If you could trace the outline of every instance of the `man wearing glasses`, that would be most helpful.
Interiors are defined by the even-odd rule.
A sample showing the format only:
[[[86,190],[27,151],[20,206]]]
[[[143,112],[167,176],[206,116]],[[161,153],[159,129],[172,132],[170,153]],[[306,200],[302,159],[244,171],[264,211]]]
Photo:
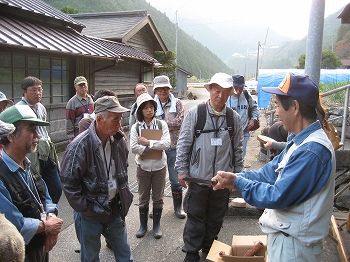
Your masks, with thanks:
[[[26,154],[27,156],[39,172],[40,173],[48,188],[49,193],[52,199],[53,203],[57,204],[62,194],[62,188],[59,176],[58,159],[55,146],[52,142],[45,125],[36,127],[39,138],[38,148],[35,152]],[[33,111],[39,120],[47,122],[47,111],[43,104],[40,102],[43,94],[42,81],[36,77],[28,76],[22,80],[22,90],[23,98],[16,104],[21,105],[28,105]]]

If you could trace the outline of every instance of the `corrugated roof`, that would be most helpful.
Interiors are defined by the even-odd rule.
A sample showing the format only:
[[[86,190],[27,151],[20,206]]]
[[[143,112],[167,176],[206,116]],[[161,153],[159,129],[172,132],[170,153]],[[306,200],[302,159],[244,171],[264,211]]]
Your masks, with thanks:
[[[13,9],[17,9],[25,11],[30,13],[34,13],[37,15],[46,16],[44,17],[54,18],[55,20],[59,20],[72,27],[78,30],[79,31],[81,31],[83,27],[85,27],[82,23],[76,20],[70,16],[64,13],[44,2],[39,0],[0,0],[0,7],[1,9],[1,4],[3,4],[13,8]]]
[[[7,17],[0,17],[0,45],[32,49],[36,49],[54,52],[61,52],[68,55],[80,55],[113,59],[123,57],[127,57],[141,60],[149,62],[156,62],[156,59],[148,55],[129,46],[123,44],[96,38],[85,36],[70,28],[61,28],[51,27]]]

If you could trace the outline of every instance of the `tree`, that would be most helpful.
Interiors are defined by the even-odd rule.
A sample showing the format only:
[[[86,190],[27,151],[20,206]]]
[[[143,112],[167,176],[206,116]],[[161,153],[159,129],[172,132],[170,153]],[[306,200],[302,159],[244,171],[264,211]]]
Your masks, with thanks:
[[[304,69],[305,67],[305,62],[306,56],[307,55],[303,54],[298,58],[298,62],[299,64],[295,67],[298,69]]]
[[[333,51],[329,50],[323,50],[322,53],[321,64],[321,68],[324,69],[334,69],[339,68],[342,66],[342,62],[340,60],[335,54]],[[306,55],[304,54],[302,54],[298,59],[299,64],[295,67],[298,69],[304,69],[305,67],[305,63]]]
[[[322,55],[321,68],[324,69],[333,69],[340,68],[342,65],[342,63],[336,55],[330,50],[324,50],[322,51]]]
[[[160,68],[156,68],[155,71],[155,76],[163,75],[167,75],[169,77],[171,85],[174,87],[176,86],[176,74],[177,66],[175,63],[175,56],[176,58],[175,52],[171,51],[164,52],[162,51],[156,51],[155,53],[155,57],[159,63],[163,64]]]
[[[79,10],[68,5],[63,7],[59,10],[62,12],[68,14],[77,14],[81,12]]]

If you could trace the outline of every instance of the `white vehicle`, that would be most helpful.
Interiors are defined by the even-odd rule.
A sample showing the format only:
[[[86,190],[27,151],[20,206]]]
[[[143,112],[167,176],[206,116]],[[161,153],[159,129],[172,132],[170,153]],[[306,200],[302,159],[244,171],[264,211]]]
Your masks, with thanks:
[[[257,89],[258,81],[255,80],[255,79],[251,79],[245,82],[246,87],[245,87],[247,90],[251,95],[255,95],[257,93]]]

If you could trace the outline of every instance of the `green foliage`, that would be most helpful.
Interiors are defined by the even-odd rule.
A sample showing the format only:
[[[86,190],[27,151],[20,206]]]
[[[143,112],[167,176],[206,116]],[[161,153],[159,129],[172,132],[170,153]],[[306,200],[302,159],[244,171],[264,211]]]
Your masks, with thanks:
[[[163,75],[167,75],[169,77],[171,85],[174,87],[176,86],[176,73],[177,65],[175,64],[175,60],[176,56],[174,52],[170,51],[166,52],[156,51],[155,54],[155,58],[156,58],[158,62],[162,64],[162,67],[158,68],[155,69],[155,76]]]
[[[342,63],[332,50],[323,50],[322,53],[321,69],[333,69],[340,68],[342,65]]]
[[[350,84],[350,81],[346,81],[344,82],[331,82],[326,84],[322,84],[322,82],[319,87],[320,89],[320,93],[324,93],[338,88],[346,85]],[[338,92],[328,96],[324,97],[324,100],[329,101],[331,101],[337,103],[344,103],[345,100],[346,90],[344,90],[339,92]]]
[[[303,54],[298,58],[298,65],[295,67],[298,69],[304,69],[305,67],[305,62],[306,56],[307,55]]]
[[[68,5],[79,10],[83,13],[114,12],[123,11],[146,10],[149,14],[157,29],[168,49],[174,52],[175,50],[175,30],[175,24],[163,13],[153,7],[146,0],[64,0],[42,0],[58,9]],[[231,74],[232,70],[220,59],[207,48],[199,42],[195,40],[179,28],[178,33],[178,56],[177,60],[178,66],[190,72],[194,75],[199,76],[201,73],[202,78],[209,78],[217,72],[224,72]],[[173,19],[174,14],[166,14]]]
[[[69,6],[65,6],[60,9],[60,11],[65,13],[68,14],[78,14],[80,11],[79,10],[68,5]]]
[[[338,57],[337,57],[333,51],[329,50],[323,50],[322,53],[321,64],[321,68],[324,69],[333,69],[340,68],[342,67],[342,63]],[[303,54],[299,57],[298,61],[298,65],[295,67],[298,69],[304,69],[305,67],[305,62],[306,56],[307,55]]]
[[[348,24],[343,24],[338,28],[337,37],[337,41],[339,41],[343,39],[343,38],[350,29],[350,25]]]

